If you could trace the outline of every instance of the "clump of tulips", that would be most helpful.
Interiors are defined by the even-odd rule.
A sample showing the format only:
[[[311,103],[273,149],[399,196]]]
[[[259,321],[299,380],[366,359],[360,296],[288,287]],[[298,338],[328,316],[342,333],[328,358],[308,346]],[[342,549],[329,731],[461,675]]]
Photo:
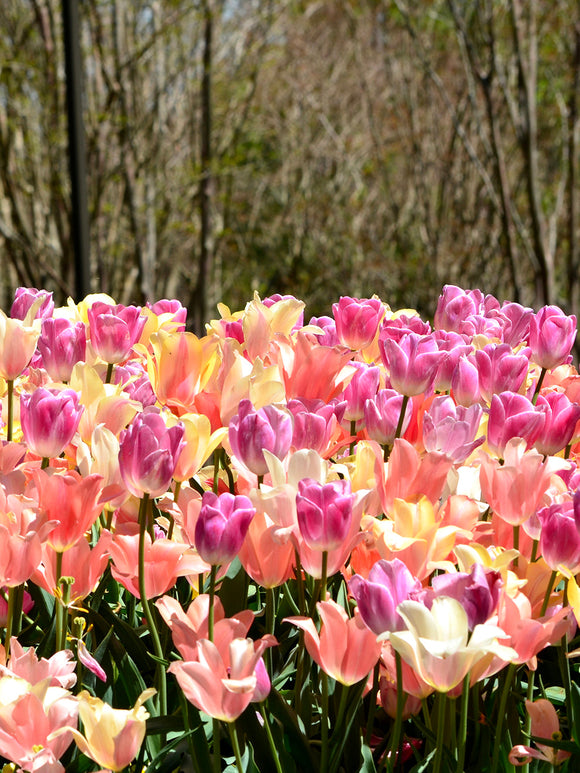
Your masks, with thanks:
[[[577,320],[551,305],[536,311],[474,291],[446,285],[438,299],[432,324],[411,310],[395,311],[379,299],[339,298],[330,315],[304,321],[304,303],[291,296],[254,297],[241,312],[222,306],[202,338],[186,331],[186,309],[166,299],[140,309],[99,294],[57,309],[46,291],[19,287],[9,316],[0,311],[1,448],[0,452],[0,750],[4,770],[48,773],[98,771],[360,771],[446,771],[577,770],[580,763],[580,691],[577,626],[580,609],[580,376],[571,361]]]

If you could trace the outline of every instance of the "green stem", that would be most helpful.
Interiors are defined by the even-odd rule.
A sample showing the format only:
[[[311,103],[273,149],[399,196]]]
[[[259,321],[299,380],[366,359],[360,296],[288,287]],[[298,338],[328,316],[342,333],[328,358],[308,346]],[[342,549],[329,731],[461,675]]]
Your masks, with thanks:
[[[399,652],[395,650],[397,692],[396,715],[391,742],[390,753],[390,760],[389,769],[393,771],[395,770],[400,759],[402,736],[401,732],[403,711],[406,697],[403,690],[402,661]]]
[[[557,575],[557,571],[553,570],[551,574],[550,579],[547,586],[544,598],[540,613],[540,618],[544,616],[546,612],[551,594]]]
[[[65,617],[65,611],[61,595],[61,584],[63,553],[57,551],[56,556],[55,578],[56,582],[55,609],[55,628],[56,632],[55,647],[55,651],[59,651],[64,648],[61,643],[64,638],[66,643],[66,632],[64,623]]]
[[[113,370],[114,366],[112,362],[107,364],[107,369],[105,381],[106,384],[110,384],[112,382],[112,378]]]
[[[163,665],[164,654],[154,618],[147,598],[145,580],[145,539],[147,528],[149,495],[145,492],[140,502],[139,521],[139,590],[141,603],[149,629],[155,654],[158,660],[156,678],[159,698],[158,703],[159,716],[167,715],[167,694],[165,669]]]
[[[370,696],[370,700],[365,737],[365,744],[370,747],[370,744],[376,711],[377,705],[377,695],[379,687],[380,661],[379,659],[374,667],[373,676],[373,682]]]
[[[534,689],[535,673],[534,671],[528,670],[528,677],[527,700],[532,701]],[[531,717],[527,711],[526,713],[526,718],[524,728],[524,735],[528,738],[531,732]],[[529,762],[523,764],[522,773],[529,773]]]
[[[438,693],[437,696],[438,705],[437,720],[437,729],[436,744],[433,768],[433,773],[440,773],[443,759],[444,741],[445,721],[447,701],[447,695],[444,693]]]
[[[322,558],[321,581],[320,598],[323,603],[327,600],[327,584],[328,576],[327,578],[328,568],[328,551],[322,551]]]
[[[274,635],[276,609],[275,611],[275,597],[273,588],[266,588],[265,615],[265,621],[266,633]],[[267,669],[271,679],[273,675],[273,657],[272,648],[268,647],[265,653]]]
[[[350,425],[350,434],[353,439],[351,440],[349,448],[349,455],[352,456],[354,455],[355,446],[356,442],[356,420],[351,420]]]
[[[574,728],[573,704],[572,700],[571,687],[570,662],[568,656],[568,650],[567,631],[562,636],[559,652],[559,660],[562,679],[565,690],[566,714],[567,712],[568,726]],[[568,580],[565,578],[563,604],[565,608],[568,604],[567,591],[568,584]]]
[[[7,383],[7,441],[12,441],[13,435],[13,394],[14,384],[13,380],[8,380]]]
[[[214,472],[212,488],[213,493],[216,494],[218,493],[219,476],[220,462],[220,456],[219,449],[214,450]]]
[[[235,726],[235,722],[229,722],[228,726],[230,737],[236,761],[236,766],[239,773],[244,773],[243,768],[238,736],[237,731]]]
[[[213,754],[213,763],[214,773],[221,773],[221,753],[220,749],[221,745],[220,732],[220,724],[218,719],[212,718],[212,732]]]
[[[266,732],[269,746],[276,770],[276,773],[283,773],[276,746],[265,709],[264,701],[259,704],[260,711],[263,721],[263,726]]]
[[[470,684],[470,676],[468,672],[464,678],[461,698],[460,711],[460,717],[459,736],[457,740],[457,773],[463,773],[464,767],[467,738],[467,726],[469,702]]]
[[[217,566],[212,565],[210,572],[209,600],[208,619],[208,639],[213,642],[214,636],[214,626],[215,612],[214,605],[217,570]]]
[[[321,718],[321,750],[320,773],[327,773],[328,767],[328,707],[329,703],[328,692],[328,675],[323,671],[321,671],[321,683],[322,687],[321,704],[322,711]]]
[[[519,524],[513,526],[513,548],[519,552],[519,532],[520,528]],[[514,568],[518,568],[519,556],[516,556],[513,561]]]
[[[409,400],[409,396],[404,394],[401,409],[395,434],[395,439],[400,437],[402,433],[402,429],[403,425],[407,407]]]
[[[532,550],[530,560],[531,563],[535,563],[537,560],[537,554],[539,545],[539,541],[538,539],[534,539],[532,545]]]
[[[536,405],[538,396],[544,380],[545,376],[547,372],[547,369],[542,367],[541,371],[532,399],[532,404]]]
[[[41,469],[45,469],[49,467],[50,462],[50,458],[47,457],[43,457],[42,460],[41,465]]]
[[[517,667],[515,664],[511,663],[506,670],[498,710],[498,716],[495,734],[492,761],[491,773],[497,773],[498,768],[501,744],[503,739],[503,726],[506,713],[507,702],[511,689],[512,683]]]

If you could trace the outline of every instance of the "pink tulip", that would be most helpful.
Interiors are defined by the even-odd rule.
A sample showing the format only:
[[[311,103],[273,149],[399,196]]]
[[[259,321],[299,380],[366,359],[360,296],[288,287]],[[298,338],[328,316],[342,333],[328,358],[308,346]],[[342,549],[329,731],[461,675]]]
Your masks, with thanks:
[[[14,676],[26,680],[31,686],[48,679],[50,685],[66,689],[72,689],[76,683],[76,664],[73,659],[73,654],[71,650],[60,650],[47,659],[43,657],[39,659],[33,647],[24,649],[15,637],[11,637],[10,646],[10,657],[6,666],[0,666],[0,673],[4,676]]]
[[[280,535],[280,528],[266,513],[260,512],[253,517],[241,547],[238,552],[239,558],[247,574],[259,585],[266,588],[278,587],[287,581],[292,575],[295,563],[295,552],[292,543],[288,540],[284,540]]]
[[[204,561],[211,565],[218,565],[228,563],[236,556],[241,547],[252,519],[255,513],[255,509],[248,497],[241,495],[235,496],[229,493],[224,493],[219,496],[212,492],[205,492],[202,499],[202,504],[195,528],[195,544],[199,554]]]
[[[476,365],[470,357],[466,356],[461,356],[458,361],[451,378],[451,388],[455,399],[458,404],[467,407],[479,402],[481,399],[481,394],[479,382],[479,373]]]
[[[468,341],[468,337],[452,331],[437,330],[432,334],[440,351],[444,351],[447,355],[440,365],[437,371],[434,383],[435,390],[442,392],[447,391],[451,388],[453,375],[460,358],[465,357],[473,351],[473,347]]]
[[[333,304],[333,312],[336,323],[336,331],[340,343],[349,348],[355,350],[363,349],[371,344],[377,332],[379,324],[385,312],[385,308],[378,298],[364,299],[358,300],[347,296],[341,297],[338,304]]]
[[[152,304],[147,303],[147,305],[155,315],[160,316],[169,317],[172,327],[175,332],[184,332],[187,319],[187,309],[182,305],[180,301],[175,300],[162,299]]]
[[[147,372],[143,364],[140,362],[130,360],[122,365],[118,365],[115,369],[113,379],[113,383],[118,384],[123,384],[123,392],[129,395],[130,399],[139,402],[144,408],[155,404],[157,400],[154,392]]]
[[[390,339],[399,342],[403,336],[409,333],[414,333],[420,336],[425,336],[431,334],[431,325],[423,320],[417,313],[409,315],[402,313],[397,314],[397,315],[384,320],[381,326],[381,338]]]
[[[376,395],[365,402],[364,409],[364,416],[367,435],[371,439],[383,445],[393,445],[403,403],[403,395],[392,389],[384,389],[378,391]],[[411,421],[413,413],[412,403],[407,402],[405,413],[401,429],[401,434],[405,433]]]
[[[497,608],[503,583],[500,573],[491,569],[486,569],[480,564],[474,563],[470,573],[458,572],[450,572],[433,577],[431,585],[432,593],[419,594],[419,599],[431,607],[432,599],[438,596],[445,596],[453,598],[461,603],[467,614],[469,630],[473,630],[476,625],[483,624],[493,615]]]
[[[350,490],[350,482],[346,480],[337,480],[322,484],[312,479],[299,480],[296,500],[297,518],[301,536],[308,547],[322,551],[328,551],[338,547],[344,542],[350,530],[352,518],[353,504],[353,496]]]
[[[90,340],[94,350],[102,360],[109,364],[114,364],[122,361],[128,357],[133,347],[138,341],[145,326],[146,318],[142,316],[140,307],[117,305],[112,305],[98,301],[92,304],[88,311],[88,316],[90,331]]]
[[[44,458],[57,458],[71,441],[78,427],[83,410],[76,392],[69,389],[59,390],[40,387],[32,393],[22,393],[21,398],[20,416],[24,439],[32,452]]]
[[[83,478],[76,470],[62,473],[51,470],[35,470],[34,479],[38,493],[39,507],[55,525],[46,538],[46,542],[57,552],[63,552],[73,547],[95,522],[102,509],[101,495],[103,477],[94,473]]]
[[[380,371],[379,366],[370,366],[361,362],[354,361],[350,364],[356,368],[353,376],[340,399],[346,401],[346,408],[344,414],[344,419],[349,422],[360,420],[364,414],[364,406],[367,399],[372,399],[376,394],[379,387]]]
[[[417,578],[413,577],[403,562],[397,559],[390,561],[380,560],[372,567],[366,580],[355,574],[349,582],[349,589],[356,600],[361,617],[368,628],[378,635],[386,631],[392,631],[401,630],[404,626],[403,619],[397,614],[397,607],[400,602],[415,597],[421,588],[421,584]]]
[[[532,360],[541,367],[546,369],[550,369],[569,361],[570,353],[576,338],[576,319],[574,315],[566,316],[561,309],[555,306],[544,306],[530,319],[529,345],[532,352]]]
[[[136,497],[142,497],[145,492],[152,497],[160,497],[169,487],[183,443],[184,427],[179,423],[168,429],[162,416],[151,407],[138,414],[126,430],[121,433],[120,438],[119,463],[121,475],[128,490]]]
[[[520,343],[528,340],[531,320],[534,313],[532,309],[513,302],[504,302],[499,310],[495,310],[490,313],[502,322],[502,340],[513,348],[517,347]]]
[[[37,304],[35,318],[47,319],[52,316],[54,309],[53,294],[44,290],[37,290],[36,288],[18,287],[15,293],[15,297],[10,312],[10,317],[14,319],[24,320],[33,304]]]
[[[468,319],[480,315],[486,315],[499,308],[499,302],[491,295],[484,296],[480,290],[465,290],[453,285],[445,285],[439,297],[434,319],[435,329],[440,330],[454,331],[459,333],[468,332],[469,324],[465,324]]]
[[[534,445],[537,439],[542,433],[546,420],[546,410],[542,405],[534,406],[528,398],[523,395],[507,392],[492,396],[489,414],[487,439],[489,448],[499,456],[503,455],[506,444],[511,439],[516,437],[525,439],[528,448]]]
[[[291,447],[297,450],[304,448],[315,450],[323,456],[327,449],[332,437],[338,426],[339,421],[337,411],[341,418],[344,414],[344,404],[327,404],[320,400],[303,400],[296,398],[290,400],[287,406],[293,417],[293,430]]]
[[[553,705],[546,699],[541,698],[533,702],[529,700],[525,701],[526,709],[531,719],[530,735],[537,738],[542,738],[552,741],[561,737],[559,719]],[[569,752],[535,741],[536,748],[520,744],[513,747],[509,754],[509,763],[518,766],[527,765],[533,758],[549,763],[551,768],[559,768],[562,763],[571,756]]]
[[[555,503],[540,510],[537,514],[541,524],[540,543],[540,551],[545,561],[553,571],[558,571],[560,566],[566,567],[571,574],[576,574],[580,569],[580,534],[577,529],[574,514],[574,502],[570,500],[565,502]]]
[[[518,392],[528,374],[530,349],[526,348],[515,354],[508,344],[489,344],[482,349],[476,350],[473,356],[478,372],[480,393],[484,400],[489,404],[493,395],[502,392]]]
[[[8,586],[3,586],[0,590],[0,627],[6,628],[8,616]],[[22,607],[24,614],[28,614],[34,607],[34,602],[31,595],[26,590],[24,594]],[[0,539],[2,539],[2,535],[0,533]]]
[[[240,402],[238,414],[229,422],[229,440],[234,454],[241,463],[251,472],[257,475],[265,475],[268,471],[263,451],[267,450],[279,459],[283,459],[288,453],[292,440],[293,424],[291,414],[272,405],[267,405],[258,410],[254,409],[250,400],[245,399]]]
[[[376,635],[364,623],[356,610],[353,617],[349,617],[345,609],[332,600],[316,604],[322,624],[319,634],[312,619],[305,617],[292,617],[284,619],[304,631],[306,648],[311,657],[327,675],[344,685],[352,685],[360,681],[368,675],[378,661],[381,650],[381,644],[377,642]]]
[[[62,318],[52,318],[43,320],[41,334],[38,343],[38,351],[42,358],[41,363],[53,381],[69,382],[75,363],[85,361],[86,345],[86,329],[84,323],[78,322],[74,324],[66,319]]]
[[[575,432],[577,422],[580,418],[580,405],[569,400],[565,393],[552,391],[538,396],[537,405],[546,406],[546,420],[542,432],[536,440],[534,445],[539,452],[545,455],[555,455],[570,443]]]
[[[197,659],[193,661],[176,661],[169,666],[168,672],[174,674],[187,699],[199,709],[214,718],[227,722],[234,722],[253,700],[257,690],[264,686],[258,683],[257,665],[266,648],[277,645],[277,641],[272,635],[266,635],[256,642],[242,638],[225,638],[219,642],[212,642],[206,639],[197,640]]]
[[[0,376],[8,381],[13,381],[23,372],[30,362],[35,351],[39,334],[36,326],[29,326],[23,321],[9,318],[0,309]]]
[[[427,392],[432,388],[437,372],[447,355],[438,348],[435,338],[431,335],[421,336],[414,333],[408,333],[402,336],[399,342],[383,337],[382,332],[379,338],[379,346],[383,362],[388,372],[392,387],[402,394],[412,396]]]
[[[477,403],[467,408],[460,405],[456,406],[452,398],[442,395],[437,395],[423,417],[423,442],[427,452],[433,451],[440,452],[452,459],[455,464],[463,464],[473,451],[485,441],[483,435],[476,439],[482,415],[482,409]]]
[[[320,317],[312,317],[309,322],[309,326],[315,326],[321,328],[324,332],[321,334],[316,334],[315,337],[319,344],[326,347],[333,347],[340,344],[337,333],[335,320],[327,316],[322,316]]]

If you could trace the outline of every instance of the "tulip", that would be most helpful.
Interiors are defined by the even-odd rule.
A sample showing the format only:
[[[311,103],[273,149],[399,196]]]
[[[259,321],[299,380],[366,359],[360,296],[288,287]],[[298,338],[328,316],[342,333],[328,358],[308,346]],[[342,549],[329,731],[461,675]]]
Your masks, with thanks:
[[[537,405],[546,406],[546,420],[542,432],[536,440],[534,445],[539,452],[545,455],[555,455],[570,443],[575,432],[577,422],[580,418],[580,405],[569,400],[565,393],[552,391],[545,394],[540,394],[537,399]]]
[[[180,416],[179,422],[184,426],[184,443],[177,460],[173,476],[176,481],[183,482],[194,476],[219,445],[227,434],[227,429],[223,427],[212,433],[210,420],[203,414],[186,413]],[[173,423],[173,413],[168,418]]]
[[[393,339],[395,341],[399,342],[403,336],[409,333],[414,333],[420,336],[425,336],[431,334],[431,327],[429,323],[422,320],[416,312],[408,314],[399,312],[397,315],[384,320],[381,326],[381,337]]]
[[[245,399],[240,402],[238,414],[229,422],[229,439],[234,455],[249,471],[257,475],[263,475],[268,472],[268,468],[263,451],[267,450],[279,459],[283,459],[287,455],[292,441],[293,425],[291,414],[272,405],[267,405],[256,411],[250,401]]]
[[[145,493],[154,498],[162,495],[169,487],[183,444],[184,428],[182,424],[178,424],[168,429],[162,416],[153,409],[145,409],[142,413],[138,414],[128,428],[121,433],[120,439],[119,462],[121,475],[128,490],[136,497],[142,497]]]
[[[542,405],[534,406],[530,400],[523,395],[507,392],[492,396],[489,414],[487,439],[489,448],[499,456],[503,456],[506,445],[509,440],[516,437],[525,439],[529,449],[536,441],[543,431],[546,420],[546,410]]]
[[[344,404],[327,404],[320,400],[303,400],[295,398],[289,401],[287,406],[293,417],[293,430],[291,447],[297,451],[304,448],[314,450],[323,456],[339,423],[337,410],[341,417],[344,415]]]
[[[42,290],[37,290],[36,288],[18,287],[15,292],[15,297],[10,312],[10,317],[14,319],[25,320],[32,306],[35,306],[35,318],[39,318],[46,319],[51,317],[54,310],[53,293]]]
[[[323,316],[319,317],[312,317],[307,325],[310,327],[319,327],[323,332],[315,335],[317,342],[321,345],[327,347],[333,347],[339,344],[335,320],[327,316]]]
[[[551,741],[558,740],[561,736],[559,719],[553,705],[546,699],[539,699],[533,702],[529,700],[525,701],[526,709],[531,720],[530,735],[537,738],[544,738]],[[571,756],[572,753],[535,741],[536,748],[520,744],[516,745],[511,749],[508,759],[511,764],[517,766],[528,765],[532,758],[537,759],[550,764],[551,768],[559,768],[562,763]]]
[[[346,401],[346,408],[344,414],[344,419],[351,422],[360,420],[364,414],[364,406],[367,399],[372,399],[376,394],[379,387],[380,369],[376,366],[369,366],[364,363],[355,361],[351,363],[356,369],[352,378],[340,399]]]
[[[291,577],[295,563],[295,551],[291,542],[280,535],[281,529],[266,513],[256,513],[250,524],[244,540],[238,554],[243,567],[248,575],[257,583],[263,587],[268,588],[278,587],[287,581]]]
[[[384,337],[382,333],[379,338],[379,346],[383,362],[389,374],[391,386],[403,395],[412,396],[427,392],[432,388],[437,372],[447,355],[438,348],[435,338],[431,335],[421,336],[411,332],[403,335],[399,342]]]
[[[393,445],[403,405],[404,396],[393,389],[384,389],[378,391],[374,396],[366,400],[364,407],[364,416],[367,435],[371,439],[383,445]],[[412,404],[407,402],[400,432],[403,436],[411,421],[413,412]]]
[[[372,567],[366,580],[355,574],[349,582],[349,589],[356,600],[361,617],[367,627],[377,635],[387,631],[401,630],[405,625],[397,610],[399,603],[410,598],[420,590],[421,586],[419,580],[412,575],[403,562],[397,559],[390,561],[380,560]]]
[[[446,352],[446,357],[440,365],[437,371],[434,383],[435,389],[440,392],[448,391],[451,387],[453,375],[460,359],[468,355],[473,351],[473,347],[468,341],[468,337],[452,331],[436,330],[433,335],[439,350]]]
[[[79,404],[79,399],[77,393],[70,389],[59,390],[40,387],[32,393],[22,393],[21,398],[20,416],[24,439],[32,452],[44,458],[57,458],[71,441],[78,427],[83,409]]]
[[[73,367],[78,362],[85,360],[86,348],[86,329],[83,322],[73,323],[64,318],[51,318],[43,320],[40,337],[38,341],[38,350],[42,360],[42,365],[53,380],[65,382],[70,381]]]
[[[127,359],[134,345],[138,342],[146,322],[146,318],[142,316],[140,307],[117,305],[112,305],[98,301],[91,305],[88,311],[91,344],[98,356],[108,364],[115,364]]]
[[[131,400],[139,402],[143,408],[156,404],[157,399],[150,382],[148,373],[141,362],[129,360],[125,363],[116,367],[114,373],[113,384],[123,384],[123,391],[128,394]]]
[[[174,674],[187,699],[195,706],[213,718],[227,722],[234,722],[254,699],[258,689],[262,691],[263,683],[258,683],[257,666],[266,648],[278,643],[272,635],[266,635],[256,642],[243,638],[225,637],[220,641],[213,642],[206,639],[200,639],[197,643],[197,659],[193,661],[176,661],[169,666],[168,672]]]
[[[439,692],[445,693],[460,684],[473,667],[489,656],[495,656],[508,663],[518,655],[512,648],[500,644],[498,640],[507,638],[505,632],[497,626],[488,623],[476,625],[470,635],[467,613],[459,601],[442,595],[434,600],[431,610],[419,602],[411,600],[401,602],[397,610],[405,622],[407,629],[385,635],[404,661],[414,668],[422,680]]]
[[[575,575],[580,571],[580,534],[577,529],[574,514],[574,505],[573,500],[560,503],[555,503],[541,509],[538,513],[538,517],[541,523],[540,544],[540,551],[544,559],[553,571],[559,571],[562,566],[566,568],[570,574]]]
[[[521,342],[528,340],[531,320],[534,313],[532,309],[513,302],[504,302],[499,310],[492,311],[493,316],[497,317],[502,322],[502,340],[513,348],[517,347]]]
[[[451,378],[451,388],[455,399],[458,404],[467,407],[480,401],[481,395],[479,381],[479,373],[477,367],[470,357],[466,356],[461,356],[458,361]]]
[[[201,509],[195,527],[195,545],[202,559],[212,566],[228,563],[236,556],[243,542],[252,519],[255,513],[255,509],[248,497],[241,495],[235,496],[229,493],[224,493],[219,496],[212,492],[204,492]]]
[[[435,397],[431,405],[423,417],[423,442],[427,452],[435,451],[440,452],[452,459],[455,464],[463,464],[475,449],[485,441],[483,436],[476,439],[482,415],[482,409],[478,404],[471,405],[468,409],[461,405],[456,406],[452,398],[441,395]]]
[[[145,737],[146,721],[149,715],[143,704],[157,692],[150,688],[141,693],[133,708],[129,710],[116,709],[84,690],[78,695],[79,715],[82,723],[84,735],[77,730],[72,731],[75,741],[81,752],[105,768],[112,771],[120,771],[127,767],[138,753]]]
[[[515,354],[508,344],[489,344],[482,349],[476,350],[473,356],[475,364],[478,370],[480,394],[487,403],[491,402],[492,395],[502,392],[518,392],[527,375],[530,363],[530,349],[526,348]]]
[[[541,367],[547,370],[568,362],[571,350],[576,338],[576,319],[574,315],[566,316],[561,309],[555,306],[544,306],[530,320],[529,344],[532,354],[533,361]]]
[[[327,551],[337,548],[345,541],[351,526],[353,507],[353,496],[350,490],[350,482],[346,480],[337,480],[324,484],[312,479],[304,479],[299,481],[296,502],[298,524],[302,538],[308,547],[316,550]]]
[[[295,617],[285,618],[285,622],[289,622],[304,631],[306,648],[311,657],[327,675],[344,685],[353,685],[366,677],[378,661],[382,645],[377,641],[375,633],[366,626],[357,612],[350,619],[343,607],[331,600],[317,603],[317,607],[321,621],[320,634],[317,630],[313,620],[307,617]]]
[[[445,285],[439,297],[434,317],[434,329],[458,332],[462,332],[462,325],[469,316],[479,313],[483,305],[484,296],[479,290],[467,291],[453,285]]]
[[[371,344],[377,332],[379,324],[385,312],[385,307],[378,298],[364,299],[360,300],[347,297],[341,297],[338,304],[333,304],[333,312],[336,323],[336,331],[340,343],[349,348],[355,350],[363,349]]]
[[[148,308],[156,315],[161,318],[164,324],[168,325],[170,323],[175,332],[184,332],[187,319],[187,309],[182,305],[180,301],[176,300],[161,299],[152,304],[147,303]]]
[[[28,325],[23,321],[9,318],[0,309],[0,376],[8,381],[13,381],[22,373],[29,363],[35,351],[39,334],[37,327]]]
[[[35,685],[46,680],[53,686],[69,689],[73,688],[76,682],[75,665],[72,651],[68,650],[58,651],[49,658],[38,658],[34,648],[30,647],[25,650],[15,637],[11,638],[10,645],[10,657],[7,666],[0,666],[0,672],[2,676],[11,675],[25,680],[31,685]]]
[[[448,596],[459,601],[467,613],[469,631],[473,630],[475,626],[486,622],[494,613],[497,607],[503,583],[500,572],[490,569],[484,569],[481,564],[475,563],[469,574],[462,572],[451,572],[436,576],[432,581],[432,590],[436,597],[441,596]]]

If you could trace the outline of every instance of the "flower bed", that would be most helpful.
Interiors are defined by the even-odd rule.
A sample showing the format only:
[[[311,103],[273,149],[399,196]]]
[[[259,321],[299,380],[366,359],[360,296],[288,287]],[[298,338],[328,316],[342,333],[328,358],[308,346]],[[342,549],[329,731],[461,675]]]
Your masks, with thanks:
[[[48,292],[20,288],[8,317],[0,311],[3,442],[0,459],[0,624],[6,629],[0,657],[0,753],[10,770],[269,771],[504,771],[519,765],[576,770],[580,760],[580,692],[575,659],[580,567],[580,376],[570,362],[577,320],[551,305],[537,311],[448,285],[438,299],[433,326],[411,310],[394,311],[378,299],[341,298],[329,316],[304,321],[304,303],[292,297],[255,298],[235,314],[223,305],[202,339],[185,331],[185,310],[177,301],[161,301],[147,308],[125,307],[102,295],[56,309]]]

